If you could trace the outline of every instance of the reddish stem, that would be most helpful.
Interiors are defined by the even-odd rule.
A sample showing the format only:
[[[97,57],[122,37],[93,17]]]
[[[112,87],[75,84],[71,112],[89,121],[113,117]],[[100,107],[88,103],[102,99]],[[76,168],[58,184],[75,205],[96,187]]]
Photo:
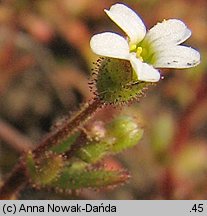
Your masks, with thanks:
[[[103,103],[97,97],[94,101],[86,106],[84,106],[82,110],[76,115],[71,119],[67,121],[59,128],[55,131],[50,133],[47,138],[46,138],[33,150],[33,154],[37,157],[41,155],[42,151],[43,152],[50,147],[56,144],[57,144],[65,139],[70,135],[78,128],[84,124],[96,111],[99,108],[103,106]],[[13,194],[19,191],[27,181],[28,180],[26,172],[26,168],[23,162],[20,159],[20,163],[15,167],[10,175],[4,183],[0,189],[0,199],[8,199],[12,198]]]

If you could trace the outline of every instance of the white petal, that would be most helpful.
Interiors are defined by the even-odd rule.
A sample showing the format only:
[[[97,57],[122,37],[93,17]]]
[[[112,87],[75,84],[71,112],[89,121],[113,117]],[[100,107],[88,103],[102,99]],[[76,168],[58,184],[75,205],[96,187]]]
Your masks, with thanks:
[[[135,43],[135,44],[141,41],[144,37],[146,33],[146,28],[143,22],[139,16],[132,10],[126,6],[122,4],[115,4],[109,9],[111,10],[105,10],[105,11],[110,18],[128,35],[130,39],[130,43]]]
[[[159,49],[160,50],[162,50],[163,47],[172,45],[176,45],[180,44],[190,37],[191,33],[191,32],[182,21],[175,19],[170,19],[165,21],[164,21],[161,23],[159,23],[153,27],[148,31],[144,40],[146,40],[155,47]]]
[[[175,47],[171,47],[158,53],[156,61],[153,65],[156,67],[173,68],[188,68],[193,67],[199,64],[200,62],[200,56],[199,52],[194,49],[184,46],[173,46]]]
[[[129,55],[129,47],[127,42],[124,38],[117,34],[108,32],[104,32],[106,33],[97,34],[92,37],[90,41],[90,46],[93,52],[99,55],[108,57],[124,59],[128,59]]]
[[[132,54],[130,56],[130,61],[133,68],[137,74],[138,78],[138,80],[149,82],[156,82],[160,80],[160,75],[159,71],[154,68],[150,65],[146,63],[141,62],[138,58],[134,57],[136,56]]]

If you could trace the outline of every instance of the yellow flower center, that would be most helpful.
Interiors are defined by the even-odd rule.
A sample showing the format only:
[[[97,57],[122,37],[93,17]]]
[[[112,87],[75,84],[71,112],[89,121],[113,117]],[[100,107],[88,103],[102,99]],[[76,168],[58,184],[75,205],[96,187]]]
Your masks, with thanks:
[[[142,62],[143,60],[143,59],[141,55],[143,50],[144,49],[140,46],[135,45],[137,44],[134,44],[130,45],[130,52],[132,52],[136,53],[136,57],[140,59]]]
[[[152,48],[148,42],[147,41],[143,41],[138,44],[130,44],[130,52],[136,53],[136,57],[142,61],[142,62],[146,62],[150,64],[153,64],[155,59],[154,53]]]
[[[143,50],[143,48],[141,47],[137,47],[136,53],[136,57],[139,58],[143,63],[143,59],[141,55],[141,54]]]

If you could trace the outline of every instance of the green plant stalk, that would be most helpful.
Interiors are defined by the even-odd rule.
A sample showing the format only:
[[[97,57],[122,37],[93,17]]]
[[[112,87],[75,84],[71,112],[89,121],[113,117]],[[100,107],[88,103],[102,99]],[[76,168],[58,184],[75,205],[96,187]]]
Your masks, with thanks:
[[[104,106],[104,102],[102,102],[99,98],[95,98],[92,102],[83,107],[76,115],[64,123],[64,124],[54,131],[53,131],[44,139],[40,142],[40,143],[32,152],[35,156],[37,159],[41,154],[41,153],[48,149],[48,148],[58,144],[59,142],[64,140],[86,122],[97,111],[97,109],[105,107]],[[26,167],[24,163],[23,157],[22,157],[9,176],[0,188],[0,198],[1,200],[6,199],[12,199],[13,195],[15,194],[27,183],[28,179]]]

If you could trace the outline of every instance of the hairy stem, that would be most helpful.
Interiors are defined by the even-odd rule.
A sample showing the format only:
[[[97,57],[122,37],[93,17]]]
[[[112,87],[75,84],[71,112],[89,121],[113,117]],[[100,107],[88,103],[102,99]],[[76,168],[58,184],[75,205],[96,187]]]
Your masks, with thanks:
[[[42,153],[41,152],[49,147],[53,146],[58,144],[69,136],[76,130],[81,126],[95,113],[97,109],[103,106],[103,103],[97,98],[90,103],[85,105],[84,105],[82,109],[76,115],[70,119],[67,120],[61,127],[56,130],[52,132],[44,139],[40,143],[33,151],[33,155],[34,153],[36,157],[37,156]]]
[[[80,149],[82,147],[87,144],[87,134],[83,131],[82,130],[79,136],[75,142],[68,151],[64,153],[64,156],[68,159],[72,157],[76,151]]]
[[[98,108],[100,108],[104,105],[102,101],[101,101],[97,98],[95,98],[92,102],[84,106],[75,116],[70,119],[69,119],[60,127],[54,131],[53,131],[44,139],[40,143],[33,151],[33,154],[38,158],[41,154],[42,153],[50,147],[54,145],[56,145],[61,141],[65,139],[81,126],[96,112]],[[20,190],[27,181],[28,180],[26,172],[26,168],[23,162],[20,161],[20,162],[13,170],[10,175],[4,183],[0,189],[0,199],[11,199],[13,195],[14,194]]]

